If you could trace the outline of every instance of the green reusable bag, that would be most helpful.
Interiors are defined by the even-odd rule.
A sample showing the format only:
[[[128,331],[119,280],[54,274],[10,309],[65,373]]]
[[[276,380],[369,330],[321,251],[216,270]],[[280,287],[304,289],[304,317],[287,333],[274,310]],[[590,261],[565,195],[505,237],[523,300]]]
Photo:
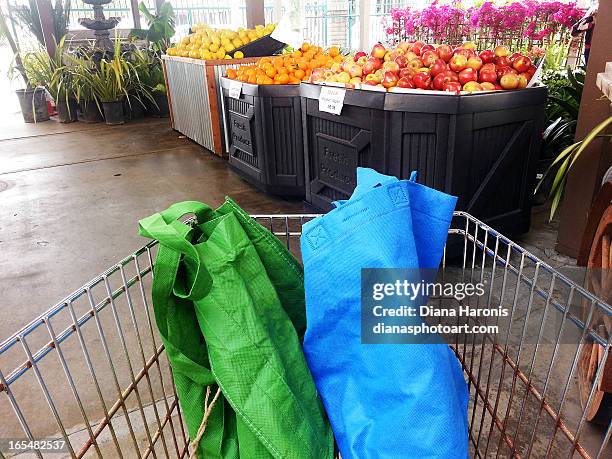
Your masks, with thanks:
[[[182,202],[140,221],[140,234],[160,242],[154,269],[152,296],[156,321],[170,361],[179,400],[191,438],[195,438],[203,419],[208,386],[217,385],[223,393],[212,409],[197,450],[199,458],[231,458],[256,459],[263,458],[333,459],[333,435],[301,349],[305,320],[303,278],[301,266],[278,239],[251,218],[231,200],[215,210],[196,201]],[[182,216],[194,214],[198,223],[192,226],[180,222]]]

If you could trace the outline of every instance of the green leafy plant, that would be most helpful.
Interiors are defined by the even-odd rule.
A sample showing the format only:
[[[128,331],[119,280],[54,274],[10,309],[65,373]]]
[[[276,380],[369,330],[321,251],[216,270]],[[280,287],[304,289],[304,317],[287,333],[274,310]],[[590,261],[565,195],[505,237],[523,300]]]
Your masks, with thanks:
[[[75,76],[76,88],[75,95],[79,98],[88,97],[98,102],[116,102],[125,98],[131,105],[131,98],[135,98],[144,104],[144,98],[153,100],[150,89],[141,81],[138,67],[129,56],[129,52],[122,52],[120,39],[115,37],[114,49],[111,58],[103,57],[98,64],[91,54],[73,58],[73,72]]]
[[[41,86],[45,86],[57,103],[63,100],[69,107],[69,101],[74,95],[74,85],[73,70],[70,66],[65,64],[64,60],[67,50],[66,51],[65,36],[56,45],[54,56],[50,56],[45,49],[40,49],[36,51],[25,53],[23,56],[23,67],[29,83],[32,87]]]
[[[558,71],[546,73],[543,79],[549,91],[546,107],[546,117],[548,125],[543,134],[543,158],[553,158],[555,153],[569,146],[574,140],[575,132],[580,104],[583,90],[585,73],[582,69],[568,69],[562,72]]]
[[[556,170],[556,172],[549,195],[552,199],[552,203],[550,213],[550,219],[552,220],[558,208],[560,202],[564,194],[568,175],[574,165],[589,145],[597,138],[604,138],[604,141],[611,141],[612,135],[604,133],[612,123],[612,116],[611,116],[598,125],[591,131],[587,134],[583,140],[573,143],[560,152],[543,176],[535,190],[537,192],[547,176],[551,174]]]
[[[14,79],[16,74],[22,77],[24,83],[29,87],[29,81],[25,72],[17,44],[9,28],[7,19],[2,8],[2,4],[0,2],[0,35],[9,45],[14,57],[13,62],[10,66],[8,74],[9,78]]]
[[[13,19],[15,22],[28,29],[36,38],[41,45],[45,47],[45,41],[36,0],[28,0],[28,4],[19,4],[11,7],[14,14]],[[54,37],[55,41],[59,41],[65,36],[68,31],[69,23],[69,19],[71,8],[71,0],[55,0],[55,3],[51,5],[51,15],[53,20],[54,30]]]
[[[154,14],[148,10],[143,1],[139,5],[139,9],[143,14],[149,27],[148,29],[132,29],[130,33],[130,38],[146,40],[153,46],[156,52],[165,53],[170,44],[170,39],[175,35],[175,15],[172,7],[169,2],[164,2],[160,5],[158,13]]]

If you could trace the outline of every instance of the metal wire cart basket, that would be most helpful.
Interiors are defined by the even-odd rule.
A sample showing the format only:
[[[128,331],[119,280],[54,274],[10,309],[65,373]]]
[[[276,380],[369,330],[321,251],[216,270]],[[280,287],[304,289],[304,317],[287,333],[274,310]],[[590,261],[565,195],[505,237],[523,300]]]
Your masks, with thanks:
[[[479,299],[491,307],[502,306],[510,311],[501,333],[456,340],[451,345],[462,365],[470,389],[469,430],[471,457],[595,458],[612,457],[610,446],[612,402],[610,361],[612,308],[507,238],[465,213],[456,212],[454,229],[450,229],[447,247],[459,248],[459,256],[443,257],[441,276],[457,276],[466,281],[481,281],[486,285],[486,294]],[[30,322],[0,344],[0,457],[16,455],[28,448],[27,457],[57,457],[55,448],[61,447],[65,457],[189,457],[188,440],[165,352],[155,328],[150,292],[156,247],[154,241],[133,253]],[[316,215],[267,215],[253,217],[272,231],[298,256],[301,225]],[[476,323],[490,325],[500,318],[473,318]]]

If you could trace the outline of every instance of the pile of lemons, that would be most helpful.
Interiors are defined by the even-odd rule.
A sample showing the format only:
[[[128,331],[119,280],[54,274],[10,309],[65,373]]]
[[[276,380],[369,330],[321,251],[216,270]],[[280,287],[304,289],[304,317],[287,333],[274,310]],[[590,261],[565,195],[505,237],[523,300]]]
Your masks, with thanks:
[[[189,57],[199,59],[223,59],[240,58],[244,57],[243,53],[235,50],[249,43],[272,33],[275,28],[276,24],[258,25],[253,29],[248,29],[240,28],[235,31],[226,29],[215,29],[203,24],[197,24],[191,27],[193,33],[183,38],[174,46],[167,49],[167,54],[171,56]]]

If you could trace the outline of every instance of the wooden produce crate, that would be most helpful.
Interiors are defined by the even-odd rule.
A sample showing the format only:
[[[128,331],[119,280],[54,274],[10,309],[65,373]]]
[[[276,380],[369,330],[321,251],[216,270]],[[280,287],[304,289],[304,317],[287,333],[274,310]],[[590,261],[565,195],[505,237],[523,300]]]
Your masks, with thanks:
[[[219,80],[226,72],[228,68],[237,68],[241,65],[249,64],[258,61],[258,57],[235,59],[222,59],[204,60],[172,56],[163,56],[163,66],[168,98],[171,124],[172,128],[198,143],[218,156],[225,156],[223,127],[221,103],[221,94]]]

